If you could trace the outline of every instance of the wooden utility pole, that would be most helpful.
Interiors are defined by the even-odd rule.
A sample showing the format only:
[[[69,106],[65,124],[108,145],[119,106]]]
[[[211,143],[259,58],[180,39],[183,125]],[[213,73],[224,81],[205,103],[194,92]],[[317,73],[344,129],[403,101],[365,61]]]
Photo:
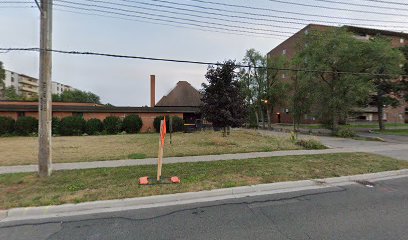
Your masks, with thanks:
[[[51,83],[52,55],[50,50],[52,49],[52,0],[41,0],[40,10],[41,14],[40,27],[40,57],[39,80],[39,130],[38,134],[39,144],[39,154],[38,152],[39,167],[38,172],[40,177],[45,177],[50,176],[52,169],[52,150],[51,146],[52,105],[51,92],[52,88]]]

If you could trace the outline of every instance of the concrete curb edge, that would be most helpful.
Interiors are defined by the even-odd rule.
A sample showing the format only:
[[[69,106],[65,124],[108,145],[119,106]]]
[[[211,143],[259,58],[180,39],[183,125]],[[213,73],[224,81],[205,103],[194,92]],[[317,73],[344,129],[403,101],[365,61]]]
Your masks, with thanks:
[[[205,191],[180,193],[164,195],[113,200],[108,200],[50,206],[16,208],[0,211],[0,223],[7,223],[15,221],[29,220],[68,216],[74,216],[121,211],[136,209],[170,206],[201,202],[206,202],[261,195],[274,194],[316,189],[320,189],[355,184],[355,181],[360,180],[373,181],[371,182],[404,177],[408,177],[408,169],[383,172],[331,178],[283,182],[246,186]]]

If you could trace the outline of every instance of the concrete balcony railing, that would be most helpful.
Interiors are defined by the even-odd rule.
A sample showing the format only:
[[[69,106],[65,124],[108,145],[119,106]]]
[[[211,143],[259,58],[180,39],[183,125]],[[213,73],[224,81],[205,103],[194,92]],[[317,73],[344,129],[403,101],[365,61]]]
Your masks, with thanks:
[[[20,91],[24,91],[34,93],[38,93],[38,87],[32,88],[27,87],[29,86],[23,86],[25,85],[19,87],[19,89]]]
[[[18,81],[20,82],[18,83],[25,84],[38,87],[39,86],[38,81],[31,81],[27,79],[23,78],[22,78]]]

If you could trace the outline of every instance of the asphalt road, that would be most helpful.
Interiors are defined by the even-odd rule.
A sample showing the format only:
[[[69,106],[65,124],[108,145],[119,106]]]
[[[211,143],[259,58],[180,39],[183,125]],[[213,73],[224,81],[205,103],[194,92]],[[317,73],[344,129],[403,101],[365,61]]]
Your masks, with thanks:
[[[17,239],[170,239],[320,239],[337,239],[404,240],[408,239],[408,177],[375,183],[374,188],[358,184],[344,187],[334,187],[329,189],[250,197],[232,200],[167,207],[74,217],[67,217],[6,224],[0,225],[0,239],[12,240]]]

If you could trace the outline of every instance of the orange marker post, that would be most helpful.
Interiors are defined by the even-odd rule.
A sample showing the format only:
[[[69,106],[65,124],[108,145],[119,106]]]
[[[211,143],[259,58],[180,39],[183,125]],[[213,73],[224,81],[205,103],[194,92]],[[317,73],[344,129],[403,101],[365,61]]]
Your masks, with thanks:
[[[160,181],[162,166],[163,157],[164,147],[166,132],[166,120],[164,116],[164,120],[161,120],[160,129],[160,138],[159,143],[158,160],[158,164],[157,177],[157,181]]]

